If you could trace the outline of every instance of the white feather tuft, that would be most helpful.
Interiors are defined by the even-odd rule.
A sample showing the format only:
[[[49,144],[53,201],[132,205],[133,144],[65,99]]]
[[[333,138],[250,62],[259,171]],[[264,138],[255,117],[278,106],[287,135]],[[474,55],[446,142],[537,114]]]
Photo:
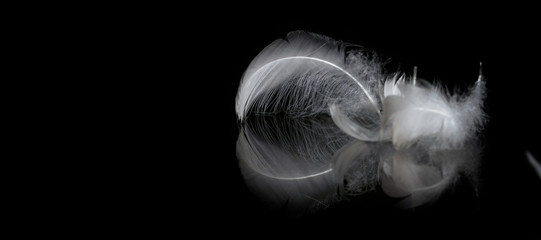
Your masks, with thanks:
[[[384,108],[383,125],[390,125],[393,144],[398,148],[407,148],[413,144],[418,143],[428,146],[445,149],[460,147],[466,141],[476,133],[484,121],[484,114],[482,110],[482,104],[484,96],[484,81],[479,80],[468,96],[462,97],[452,96],[437,87],[424,82],[424,84],[414,84],[410,82],[406,82],[404,77],[397,79],[386,80],[384,87]]]

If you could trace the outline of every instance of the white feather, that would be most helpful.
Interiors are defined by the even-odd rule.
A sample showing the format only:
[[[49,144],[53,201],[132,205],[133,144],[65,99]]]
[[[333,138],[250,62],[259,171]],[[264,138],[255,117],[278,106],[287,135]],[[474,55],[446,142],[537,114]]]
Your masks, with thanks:
[[[406,82],[404,77],[397,79],[386,80],[384,87],[383,125],[389,125],[391,129],[391,138],[396,148],[405,148],[417,143],[427,146],[446,149],[459,147],[477,132],[484,120],[484,114],[482,110],[482,105],[484,94],[484,82],[479,80],[468,96],[461,97],[454,95],[450,95],[439,88],[426,83],[420,84],[414,84],[410,82]]]
[[[358,51],[345,51],[348,45],[320,35],[298,31],[288,34],[287,40],[276,40],[263,50],[252,62],[246,71],[241,82],[236,100],[236,111],[239,119],[244,120],[249,112],[264,114],[282,112],[294,116],[309,116],[321,113],[329,113],[329,104],[338,104],[349,116],[354,114],[368,124],[379,124],[380,114],[380,104],[377,98],[377,87],[381,79],[379,66],[374,59]]]

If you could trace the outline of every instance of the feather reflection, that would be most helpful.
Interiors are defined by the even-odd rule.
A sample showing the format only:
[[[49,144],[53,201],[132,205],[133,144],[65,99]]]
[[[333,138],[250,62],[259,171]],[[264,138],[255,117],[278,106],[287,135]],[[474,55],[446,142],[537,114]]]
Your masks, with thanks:
[[[441,193],[461,176],[473,177],[478,155],[474,144],[465,144],[466,148],[447,150],[436,150],[417,147],[396,150],[390,142],[365,142],[355,139],[344,133],[336,126],[327,114],[312,118],[293,118],[279,115],[267,116],[252,116],[242,123],[237,144],[237,154],[243,177],[249,189],[274,209],[285,209],[290,215],[297,215],[309,211],[323,209],[344,197],[353,194],[360,194],[381,189],[387,196],[399,199],[397,206],[401,208],[417,207],[436,200]]]
[[[237,153],[242,173],[248,188],[274,208],[286,208],[288,212],[295,214],[300,213],[312,208],[324,207],[336,197],[337,188],[340,182],[333,161],[334,154],[347,144],[352,141],[351,137],[343,133],[332,123],[332,119],[323,117],[319,118],[289,118],[281,116],[255,116],[246,120],[242,126],[237,144]],[[340,169],[348,168],[341,165]]]

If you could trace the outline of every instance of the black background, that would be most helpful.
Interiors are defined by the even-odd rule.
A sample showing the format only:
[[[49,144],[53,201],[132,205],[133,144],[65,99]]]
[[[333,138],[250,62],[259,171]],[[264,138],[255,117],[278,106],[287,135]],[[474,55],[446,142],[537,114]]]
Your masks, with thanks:
[[[65,146],[47,138],[46,142],[66,153],[67,163],[52,166],[58,173],[37,169],[45,177],[32,180],[30,185],[44,185],[44,194],[28,197],[28,204],[13,210],[30,209],[30,214],[22,213],[18,216],[54,230],[85,229],[77,233],[101,234],[100,230],[117,230],[118,234],[147,232],[152,235],[173,234],[183,237],[206,235],[248,238],[272,236],[283,237],[295,236],[310,237],[326,233],[362,238],[367,236],[421,236],[434,229],[437,237],[452,234],[470,236],[469,229],[479,233],[537,233],[541,206],[541,181],[524,157],[526,149],[541,159],[539,135],[539,47],[537,7],[523,6],[422,5],[405,7],[393,5],[369,6],[364,1],[352,5],[339,2],[311,3],[300,8],[267,1],[262,5],[200,2],[203,6],[148,6],[144,3],[97,6],[82,6],[65,11],[64,6],[55,8],[59,13],[37,10],[45,15],[27,19],[29,27],[15,27],[24,46],[15,50],[28,49],[20,58],[44,59],[42,69],[30,67],[20,72],[35,72],[37,81],[56,90],[36,89],[49,97],[58,97],[59,112],[69,115],[57,124],[69,131]],[[475,196],[467,184],[454,187],[432,206],[406,211],[394,209],[380,192],[337,203],[326,210],[298,218],[288,218],[280,212],[271,211],[248,190],[241,176],[235,149],[239,126],[235,113],[235,97],[242,74],[255,56],[268,44],[294,30],[306,30],[373,49],[384,59],[391,59],[390,71],[399,69],[410,75],[414,65],[418,67],[418,77],[463,90],[476,80],[480,60],[487,80],[488,97],[485,105],[489,120],[480,140],[483,146],[479,195]],[[43,80],[44,76],[65,79],[67,84]],[[57,136],[55,125],[43,127],[53,132],[44,136]],[[35,102],[46,105],[49,112],[49,103],[39,98]],[[51,162],[41,157],[36,158],[45,165]],[[41,233],[23,224],[24,230]],[[59,179],[51,184],[45,180],[51,177]],[[20,192],[34,192],[22,186]],[[40,121],[48,116],[35,117]]]
[[[432,230],[445,236],[449,234],[461,235],[471,230],[480,234],[505,232],[517,234],[534,233],[541,213],[541,180],[526,160],[525,151],[530,150],[537,159],[541,158],[539,135],[537,73],[539,52],[537,30],[532,15],[519,13],[523,10],[475,8],[465,11],[461,8],[450,11],[445,7],[411,13],[406,11],[362,11],[358,14],[347,14],[347,6],[341,6],[346,17],[320,17],[316,12],[310,17],[299,17],[296,11],[267,14],[224,16],[213,20],[207,25],[187,27],[191,32],[182,37],[189,41],[179,50],[179,71],[191,71],[190,79],[180,79],[190,85],[180,84],[181,106],[174,108],[184,122],[178,126],[179,136],[174,140],[180,144],[180,163],[168,171],[178,171],[181,187],[174,186],[173,199],[188,203],[172,203],[179,219],[186,219],[198,225],[213,226],[208,230],[248,236],[247,228],[264,236],[268,234],[279,236],[292,233],[314,235],[321,233],[344,233],[352,236],[375,233],[385,236],[418,236]],[[486,105],[489,121],[480,138],[483,147],[480,174],[479,194],[475,195],[469,186],[460,184],[449,191],[435,204],[412,210],[399,210],[389,207],[388,200],[375,193],[335,204],[326,210],[298,218],[289,218],[279,212],[271,211],[247,189],[239,170],[235,150],[239,126],[234,110],[237,88],[244,71],[254,57],[273,40],[284,37],[292,30],[305,30],[329,36],[335,39],[357,44],[374,50],[384,59],[390,59],[389,71],[399,69],[411,75],[413,66],[418,66],[418,78],[439,82],[451,89],[464,90],[477,79],[481,60],[488,88]],[[184,51],[195,52],[195,64],[187,67],[180,60]]]

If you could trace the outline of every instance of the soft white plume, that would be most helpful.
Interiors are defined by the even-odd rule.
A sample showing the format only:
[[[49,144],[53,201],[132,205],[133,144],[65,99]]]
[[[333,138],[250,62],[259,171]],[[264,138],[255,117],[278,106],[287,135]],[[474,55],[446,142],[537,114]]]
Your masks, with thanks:
[[[459,147],[478,132],[485,118],[482,106],[484,95],[484,81],[480,78],[467,96],[450,95],[441,88],[422,81],[415,83],[406,81],[404,77],[386,80],[384,87],[383,125],[389,125],[393,144],[398,148],[405,148],[417,143],[427,146],[446,149]]]
[[[377,61],[376,57],[357,47],[333,40],[327,37],[311,33],[297,31],[288,34],[286,40],[278,39],[265,48],[252,62],[244,74],[241,82],[236,100],[236,111],[239,119],[244,120],[249,112],[260,114],[266,114],[285,113],[291,116],[312,116],[318,114],[329,114],[329,106],[333,104],[341,108],[346,116],[353,117],[369,128],[376,128],[380,123],[380,101],[377,97],[382,78],[381,69]]]

